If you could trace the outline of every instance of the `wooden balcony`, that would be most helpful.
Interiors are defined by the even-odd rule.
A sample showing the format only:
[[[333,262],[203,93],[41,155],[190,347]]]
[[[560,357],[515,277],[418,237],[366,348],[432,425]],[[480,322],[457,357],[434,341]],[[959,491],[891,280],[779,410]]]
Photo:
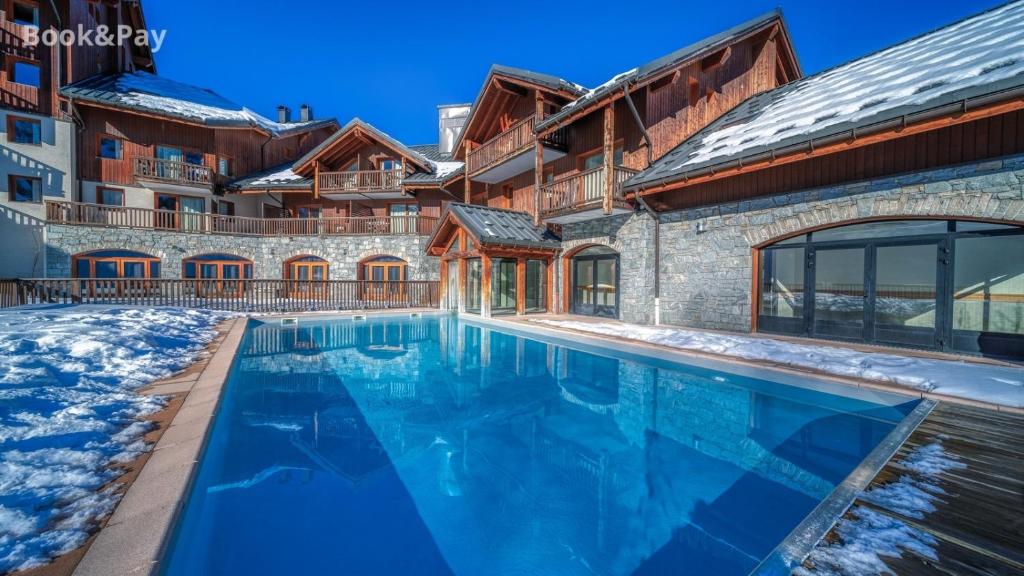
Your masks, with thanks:
[[[203,213],[196,213],[81,203],[46,201],[46,222],[53,224],[129,228],[194,233],[249,236],[290,236],[429,235],[437,222],[437,218],[415,215],[372,217],[334,217],[310,219],[288,218],[253,218]]]
[[[496,183],[535,168],[535,156],[528,153],[534,150],[537,139],[534,130],[536,123],[536,116],[531,116],[518,122],[508,129],[469,151],[467,155],[466,170],[471,180],[489,183]],[[545,163],[555,160],[565,155],[565,131],[558,131],[553,134],[545,137],[543,141]]]
[[[213,174],[211,169],[206,166],[187,163],[183,162],[143,157],[135,157],[133,165],[133,173],[137,180],[150,181],[193,187],[211,188],[213,181]]]
[[[361,171],[320,172],[318,178],[319,193],[333,199],[347,199],[344,195],[352,195],[361,196],[367,193],[371,193],[378,197],[387,197],[381,194],[400,194],[403,172],[399,170],[363,170]]]
[[[551,182],[543,184],[540,191],[540,216],[548,222],[559,224],[588,220],[608,215],[604,209],[606,196],[605,173],[603,166],[558,178]],[[610,195],[611,214],[623,213],[631,211],[623,196],[621,184],[638,171],[619,166],[613,169],[614,186]]]

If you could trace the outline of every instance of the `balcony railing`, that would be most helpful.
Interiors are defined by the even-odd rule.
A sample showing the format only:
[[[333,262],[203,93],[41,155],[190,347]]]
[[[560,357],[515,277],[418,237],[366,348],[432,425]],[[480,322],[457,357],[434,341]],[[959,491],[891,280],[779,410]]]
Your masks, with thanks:
[[[566,211],[603,204],[605,196],[605,174],[603,166],[562,177],[541,186],[540,196],[541,202],[540,211],[542,215]],[[638,171],[618,166],[613,169],[614,187],[612,191],[612,201],[624,202],[621,184]]]
[[[400,189],[403,175],[401,170],[366,170],[362,171],[324,172],[319,173],[319,193],[355,192],[371,192],[394,191]]]
[[[49,224],[79,225],[164,230],[184,232],[253,236],[322,236],[391,235],[430,235],[438,218],[415,215],[368,217],[334,217],[302,219],[298,218],[255,218],[210,214],[68,202],[46,201],[46,219]]]
[[[192,164],[176,161],[143,157],[135,157],[134,162],[134,176],[139,179],[166,182],[191,186],[210,187],[213,181],[211,169],[207,166]]]
[[[3,282],[12,287],[11,305],[54,303],[62,304],[81,303],[170,306],[251,312],[269,312],[323,310],[354,310],[400,308],[437,308],[439,304],[439,283],[434,281],[278,280],[247,279],[229,280],[139,279],[22,279]]]
[[[512,125],[508,130],[499,134],[470,151],[467,156],[467,173],[471,175],[475,174],[499,164],[524,152],[534,145],[537,139],[534,130],[536,123],[536,116],[532,115]],[[545,145],[560,147],[564,147],[565,143],[564,132],[560,130],[544,138]]]

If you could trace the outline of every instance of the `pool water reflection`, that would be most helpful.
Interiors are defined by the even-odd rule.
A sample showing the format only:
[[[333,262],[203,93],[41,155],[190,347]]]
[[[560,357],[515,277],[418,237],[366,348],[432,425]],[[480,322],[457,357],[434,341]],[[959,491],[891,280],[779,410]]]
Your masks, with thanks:
[[[915,404],[888,406],[711,370],[619,354],[599,355],[467,324],[449,316],[419,319],[335,320],[284,326],[252,322],[240,350],[192,491],[162,569],[167,574],[717,574],[747,574],[862,460]]]

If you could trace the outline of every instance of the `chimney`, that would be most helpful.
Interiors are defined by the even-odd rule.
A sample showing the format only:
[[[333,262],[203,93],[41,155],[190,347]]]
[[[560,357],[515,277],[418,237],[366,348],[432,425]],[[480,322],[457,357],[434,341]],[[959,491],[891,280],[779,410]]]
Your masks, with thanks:
[[[280,105],[277,109],[278,115],[278,122],[283,124],[291,122],[291,109],[284,105]]]
[[[470,104],[449,104],[449,105],[438,105],[439,119],[439,151],[442,155],[451,156],[455,142],[464,126],[470,112]]]
[[[306,104],[302,104],[300,108],[300,122],[309,122],[313,120],[313,111],[311,107]]]

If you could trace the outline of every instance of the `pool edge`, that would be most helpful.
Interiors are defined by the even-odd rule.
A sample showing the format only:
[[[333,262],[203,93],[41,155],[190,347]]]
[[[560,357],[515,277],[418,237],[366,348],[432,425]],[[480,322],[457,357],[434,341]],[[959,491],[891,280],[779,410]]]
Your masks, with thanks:
[[[222,343],[214,353],[188,393],[180,409],[152,450],[149,459],[120,501],[111,516],[73,572],[73,576],[112,576],[155,573],[172,535],[200,461],[221,400],[221,392],[228,378],[249,321],[245,316],[232,320]]]
[[[868,455],[836,488],[805,517],[775,549],[750,572],[750,576],[789,576],[804,560],[847,511],[856,499],[884,467],[911,435],[940,402],[925,397]]]

